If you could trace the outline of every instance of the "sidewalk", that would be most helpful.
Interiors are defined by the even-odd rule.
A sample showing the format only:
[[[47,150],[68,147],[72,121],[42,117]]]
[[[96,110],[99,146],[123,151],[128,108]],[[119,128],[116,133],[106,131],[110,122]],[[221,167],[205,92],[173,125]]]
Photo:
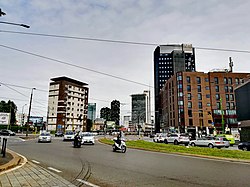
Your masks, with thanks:
[[[74,185],[60,176],[46,169],[27,161],[26,159],[17,154],[12,151],[8,150],[8,152],[12,154],[13,158],[10,162],[4,165],[0,166],[2,170],[0,173],[0,187],[46,187],[75,187],[75,185]]]

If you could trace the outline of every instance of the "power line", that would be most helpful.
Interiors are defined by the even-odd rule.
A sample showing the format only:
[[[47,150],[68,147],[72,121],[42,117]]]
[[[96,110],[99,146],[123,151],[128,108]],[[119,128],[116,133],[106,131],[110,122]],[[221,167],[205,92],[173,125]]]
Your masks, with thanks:
[[[82,40],[100,42],[116,43],[123,44],[135,45],[148,46],[156,46],[161,45],[156,43],[139,42],[131,41],[117,40],[107,39],[97,38],[85,37],[69,36],[63,35],[49,34],[39,33],[27,32],[23,32],[4,30],[0,30],[0,32],[12,34],[18,34],[36,36],[47,37],[60,38],[67,39]],[[229,52],[246,53],[250,53],[250,51],[246,50],[229,49],[217,48],[201,47],[197,46],[197,47],[194,46],[195,49],[203,50],[220,51]]]
[[[3,84],[8,85],[13,87],[17,87],[26,89],[30,89],[29,90],[33,88],[29,87],[28,87],[17,85],[5,83],[0,82],[0,84]],[[36,89],[37,91],[48,92],[47,90],[40,89]]]
[[[66,65],[77,68],[82,69],[99,74],[100,74],[114,78],[128,82],[136,84],[143,86],[147,86],[148,87],[149,85],[142,83],[127,79],[117,76],[106,73],[101,72],[96,70],[92,70],[92,69],[77,65],[67,62],[48,57],[34,53],[33,53],[19,49],[15,48],[0,44],[0,47],[6,48],[12,50],[27,54],[33,56],[34,56],[48,60],[58,63]]]

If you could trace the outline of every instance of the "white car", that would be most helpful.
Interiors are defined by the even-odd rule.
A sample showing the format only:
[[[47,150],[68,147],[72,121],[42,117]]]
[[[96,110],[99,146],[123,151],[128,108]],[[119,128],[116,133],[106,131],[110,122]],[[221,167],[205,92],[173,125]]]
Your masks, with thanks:
[[[63,137],[63,141],[73,141],[74,139],[75,134],[74,133],[73,131],[66,131]]]
[[[38,139],[38,143],[43,142],[49,142],[50,143],[52,138],[51,137],[50,133],[48,132],[43,132],[39,135]]]
[[[160,133],[158,133],[154,136],[153,141],[159,143],[163,143],[166,137],[166,134]]]
[[[94,135],[91,133],[88,132],[86,133],[87,132],[81,134],[82,141],[82,144],[90,144],[94,145],[95,143]]]
[[[199,146],[204,147],[215,148],[213,147],[221,148],[226,146],[224,141],[222,139],[216,138],[212,138],[200,137],[202,138],[198,138],[195,140],[191,140],[190,143],[191,146]]]
[[[171,134],[167,134],[169,135],[165,138],[164,143],[168,144],[169,143],[173,143],[174,145],[185,144],[187,146],[189,144],[190,140],[189,136],[186,134],[178,134],[175,133]]]

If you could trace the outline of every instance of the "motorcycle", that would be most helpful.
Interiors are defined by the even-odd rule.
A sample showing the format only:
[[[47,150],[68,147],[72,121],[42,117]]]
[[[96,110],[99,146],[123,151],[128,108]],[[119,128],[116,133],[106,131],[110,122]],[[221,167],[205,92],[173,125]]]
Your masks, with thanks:
[[[73,142],[72,143],[74,148],[80,148],[82,143],[82,138],[80,136],[76,136],[78,137],[75,137]]]
[[[127,152],[126,151],[126,144],[124,139],[121,139],[120,141],[120,145],[118,141],[117,143],[117,138],[115,138],[113,139],[114,143],[112,146],[113,150],[113,152],[117,152],[115,151],[119,150],[123,153]]]

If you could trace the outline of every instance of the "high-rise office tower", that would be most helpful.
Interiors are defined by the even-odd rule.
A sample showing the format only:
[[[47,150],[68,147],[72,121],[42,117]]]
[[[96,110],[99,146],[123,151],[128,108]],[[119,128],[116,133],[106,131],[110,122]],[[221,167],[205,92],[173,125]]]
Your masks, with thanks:
[[[154,52],[154,78],[155,100],[155,132],[160,132],[161,124],[161,110],[160,91],[168,79],[177,72],[191,72],[196,71],[195,66],[195,56],[194,49],[191,44],[175,44],[173,45],[163,45],[157,46]]]

